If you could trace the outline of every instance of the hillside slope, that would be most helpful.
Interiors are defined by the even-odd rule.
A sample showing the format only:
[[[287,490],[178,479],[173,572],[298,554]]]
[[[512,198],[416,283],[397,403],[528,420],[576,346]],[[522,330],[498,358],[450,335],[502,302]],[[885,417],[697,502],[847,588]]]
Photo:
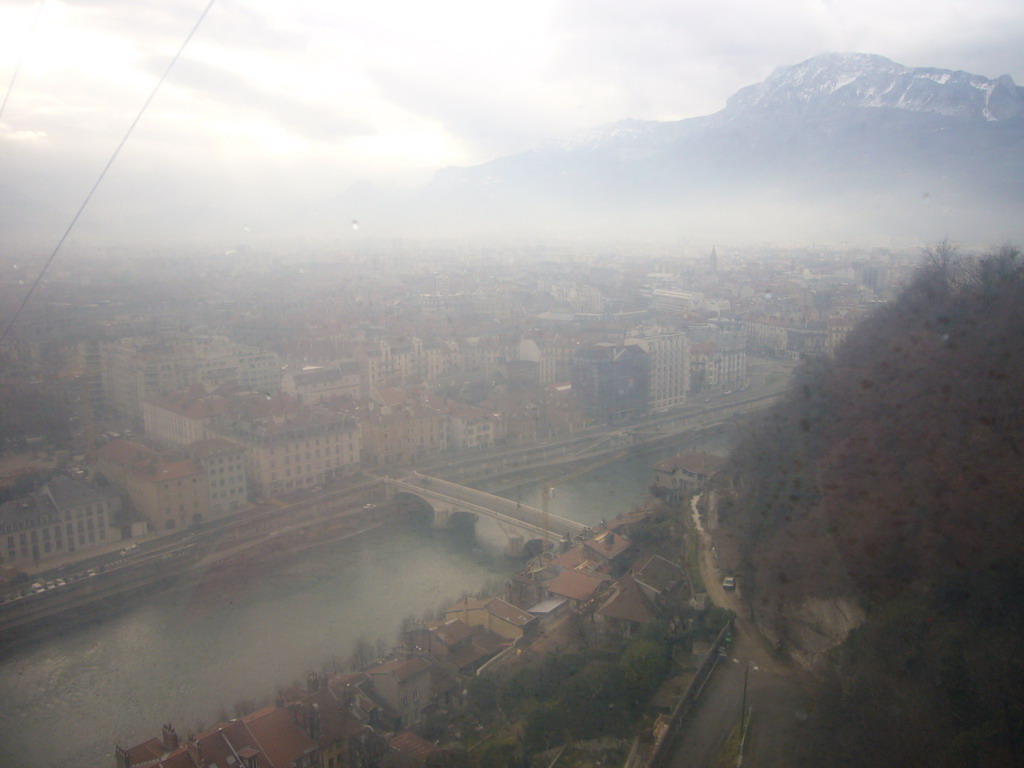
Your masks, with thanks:
[[[1007,247],[981,260],[959,259],[943,245],[897,301],[882,309],[855,331],[833,362],[807,366],[791,397],[751,431],[733,455],[733,494],[720,509],[722,524],[743,543],[743,585],[756,622],[782,649],[826,672],[809,765],[1018,765],[1024,749],[1024,638],[1021,633],[1024,575],[1024,475],[1020,472],[1024,438],[1024,269],[1016,250]]]

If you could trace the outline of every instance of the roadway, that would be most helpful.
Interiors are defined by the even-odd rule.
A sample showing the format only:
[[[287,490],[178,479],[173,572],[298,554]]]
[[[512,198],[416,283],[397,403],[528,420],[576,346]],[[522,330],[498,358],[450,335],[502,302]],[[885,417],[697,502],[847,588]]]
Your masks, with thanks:
[[[788,387],[796,364],[792,362],[751,358],[748,363],[750,386],[732,392],[694,397],[689,404],[673,410],[649,415],[635,422],[625,424],[592,426],[567,438],[561,437],[542,440],[526,445],[496,447],[466,456],[421,464],[415,467],[425,474],[462,482],[486,474],[488,478],[585,459],[602,449],[613,451],[617,448],[666,440],[683,433],[707,428],[717,423],[741,418],[744,414],[770,406]]]
[[[712,674],[702,694],[675,738],[669,763],[672,768],[712,768],[732,730],[739,721],[746,686],[746,702],[751,718],[742,761],[743,766],[758,768],[785,768],[785,745],[799,736],[799,728],[806,718],[808,693],[814,684],[812,676],[795,662],[775,656],[750,619],[750,613],[742,599],[742,583],[733,591],[724,590],[711,546],[711,539],[694,512],[699,540],[699,560],[701,576],[711,601],[736,612],[732,642],[725,657]]]
[[[552,514],[546,514],[541,510],[495,495],[438,478],[425,476],[414,472],[411,480],[395,479],[390,481],[396,489],[415,494],[428,500],[432,499],[465,510],[489,516],[501,523],[506,523],[518,529],[546,537],[549,532],[559,537],[571,538],[588,530],[586,525]]]
[[[249,545],[270,534],[324,519],[358,515],[367,501],[384,499],[380,479],[359,474],[335,481],[317,493],[298,492],[285,499],[251,506],[239,513],[170,535],[151,534],[139,539],[113,541],[87,558],[77,559],[71,554],[31,573],[29,580],[9,587],[7,593],[0,596],[0,627],[13,617],[29,618],[74,606],[69,598],[99,598],[108,590],[122,591],[122,584],[142,583],[133,574],[146,573],[163,578],[163,573],[177,570],[184,574],[186,565],[205,561],[217,548],[226,549]],[[67,583],[34,595],[28,586],[34,582],[55,583],[59,577]]]

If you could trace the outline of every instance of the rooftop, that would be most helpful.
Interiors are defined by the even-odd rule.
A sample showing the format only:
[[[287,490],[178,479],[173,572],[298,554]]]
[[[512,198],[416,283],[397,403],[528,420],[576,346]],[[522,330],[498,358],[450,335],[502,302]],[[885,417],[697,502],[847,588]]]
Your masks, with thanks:
[[[564,597],[581,602],[587,601],[602,589],[607,580],[573,570],[565,570],[548,584],[547,589],[551,594]]]

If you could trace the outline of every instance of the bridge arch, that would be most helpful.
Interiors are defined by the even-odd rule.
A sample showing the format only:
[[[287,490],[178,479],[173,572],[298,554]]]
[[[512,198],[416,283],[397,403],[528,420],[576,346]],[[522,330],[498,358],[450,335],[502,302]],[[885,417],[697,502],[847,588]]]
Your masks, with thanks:
[[[472,527],[478,518],[475,513],[460,508],[456,505],[440,503],[435,500],[430,500],[416,493],[408,491],[396,491],[392,500],[414,521],[435,528],[453,528]]]
[[[515,501],[438,478],[414,473],[410,476],[385,479],[388,496],[398,498],[405,495],[416,497],[434,510],[433,527],[450,527],[453,517],[462,513],[485,516],[496,521],[508,538],[507,553],[513,556],[522,556],[527,553],[538,553],[542,550],[545,539],[552,543],[578,535],[586,528],[582,524],[527,506]]]
[[[435,512],[434,508],[427,500],[416,494],[403,491],[399,491],[394,494],[392,501],[402,513],[414,522],[429,525],[433,525]]]

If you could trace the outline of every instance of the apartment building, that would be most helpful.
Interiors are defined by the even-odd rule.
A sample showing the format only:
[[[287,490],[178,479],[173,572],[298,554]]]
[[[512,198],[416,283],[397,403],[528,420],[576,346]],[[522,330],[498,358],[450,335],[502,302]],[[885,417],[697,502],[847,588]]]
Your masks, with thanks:
[[[248,346],[237,344],[224,337],[180,334],[154,337],[131,337],[104,344],[102,351],[102,380],[107,404],[123,416],[141,423],[143,419],[143,404],[166,393],[184,391],[196,384],[212,385],[232,384],[246,390],[274,393],[279,389],[281,381],[281,365],[276,355]]]
[[[186,447],[187,454],[203,469],[207,484],[210,514],[212,518],[218,518],[237,512],[248,503],[248,490],[245,449],[236,443],[218,438],[213,438],[193,443]]]
[[[648,354],[650,373],[650,410],[655,411],[663,411],[684,405],[689,389],[689,341],[684,333],[658,327],[641,327],[634,330],[628,334],[624,343],[638,346]]]
[[[358,400],[361,392],[361,376],[359,363],[353,360],[340,362],[332,365],[303,368],[302,370],[285,371],[282,382],[282,391],[306,404],[314,405],[323,403],[336,398],[349,397]]]
[[[642,415],[649,410],[650,378],[650,357],[639,346],[631,345],[598,344],[588,348],[577,349],[573,359],[572,392],[590,417],[600,422],[609,424]]]
[[[361,423],[363,438],[363,457],[368,466],[383,466],[399,464],[411,464],[424,459],[444,449],[446,442],[446,416],[434,408],[413,402],[408,404],[387,405],[374,409],[363,417]]]
[[[117,516],[121,508],[121,498],[115,489],[94,487],[59,474],[37,491],[26,496],[8,501],[0,505],[0,564],[14,568],[44,565],[48,561],[73,553],[83,556],[106,543],[120,539]]]
[[[184,446],[209,438],[208,428],[215,416],[229,412],[230,406],[229,398],[217,394],[207,394],[200,388],[200,392],[169,393],[144,401],[143,406],[143,419],[144,431],[148,439],[171,446]]]
[[[447,417],[447,449],[452,450],[477,450],[493,447],[497,436],[499,419],[497,415],[477,406],[449,402],[443,407]]]
[[[746,366],[747,338],[743,330],[733,327],[708,324],[692,326],[686,330],[690,339],[689,378],[690,393],[718,392],[743,385],[747,379]]]
[[[361,428],[352,417],[322,408],[304,406],[289,413],[257,418],[247,418],[232,422],[220,420],[216,425],[215,434],[240,446],[246,451],[248,476],[252,497],[259,499],[298,488],[307,488],[344,475],[358,468],[362,446]]]
[[[137,442],[120,439],[115,440],[98,450],[96,456],[98,470],[126,495],[136,513],[144,518],[153,531],[167,532],[181,529],[210,520],[209,486],[202,466],[192,458],[182,453],[164,453]]]

